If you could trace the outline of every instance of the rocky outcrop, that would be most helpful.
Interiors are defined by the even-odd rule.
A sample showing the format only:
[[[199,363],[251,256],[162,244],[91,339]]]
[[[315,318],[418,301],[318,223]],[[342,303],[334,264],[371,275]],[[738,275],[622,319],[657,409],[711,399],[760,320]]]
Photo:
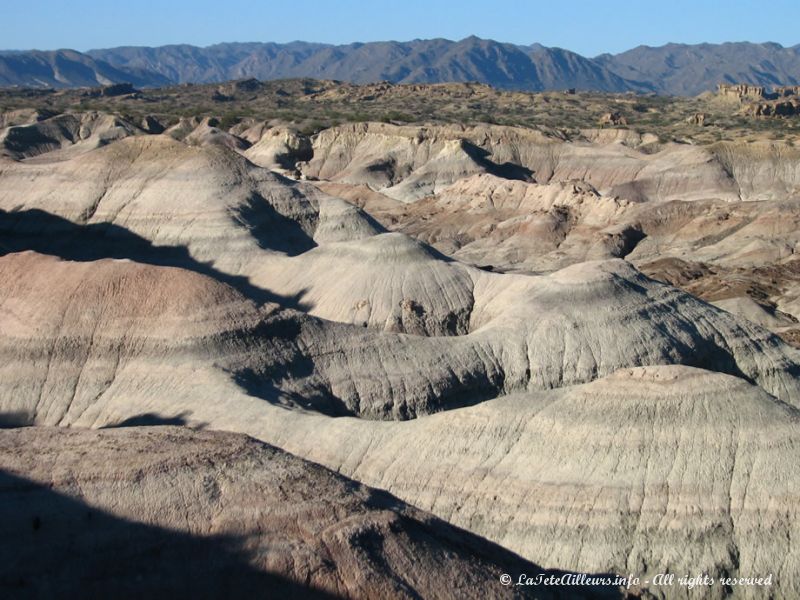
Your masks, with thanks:
[[[800,90],[800,86],[775,86],[771,92],[767,92],[763,86],[752,86],[744,84],[732,85],[719,84],[718,89],[718,95],[723,98],[732,98],[746,105],[739,112],[747,116],[764,117],[781,117],[794,116],[800,114]]]
[[[651,153],[653,138],[633,133],[620,134],[618,129],[601,135],[586,131],[579,140],[568,141],[525,128],[494,126],[439,126],[421,127],[368,123],[343,125],[326,130],[314,138],[314,158],[300,170],[309,177],[356,185],[366,185],[393,198],[409,202],[439,192],[459,179],[478,174],[488,173],[508,179],[534,180],[539,183],[579,180],[587,182],[601,193],[634,201],[692,200],[714,198],[738,201],[737,183],[707,149],[679,144],[668,144]],[[769,190],[782,183],[779,179]]]
[[[540,184],[508,180],[487,173],[461,179],[432,197],[409,204],[394,205],[388,208],[376,206],[374,214],[388,226],[419,239],[456,258],[477,265],[507,271],[513,270],[531,272],[551,271],[583,260],[622,257],[629,253],[638,241],[633,235],[628,244],[609,243],[616,234],[615,228],[626,222],[635,223],[636,204],[617,198],[601,195],[589,184],[579,181]]]
[[[718,84],[717,88],[717,92],[720,96],[736,99],[740,101],[764,99],[766,95],[766,90],[764,86],[745,84]]]
[[[30,252],[0,257],[0,270],[6,279],[0,317],[2,369],[0,412],[13,414],[18,424],[101,426],[115,415],[134,416],[131,411],[164,413],[172,416],[215,404],[217,395],[234,393],[238,390],[224,370],[245,366],[247,354],[263,352],[275,359],[291,350],[279,338],[270,340],[264,323],[270,307],[262,311],[229,286],[188,270],[139,264],[128,260],[69,262]]]
[[[20,244],[55,243],[57,239],[74,239],[74,225],[88,226],[92,241],[73,248],[66,256],[109,256],[140,258],[143,251],[153,255],[183,256],[214,265],[218,269],[237,276],[252,261],[270,251],[294,254],[314,246],[312,239],[317,220],[319,198],[324,196],[314,187],[292,181],[258,167],[223,145],[191,146],[161,134],[127,139],[70,160],[53,163],[11,163],[3,166],[0,199],[0,227],[6,234],[14,232],[14,239],[25,238]],[[47,239],[38,235],[43,229],[59,235]]]
[[[800,98],[793,98],[786,100],[778,100],[770,102],[755,103],[747,106],[745,110],[745,114],[758,117],[786,117],[800,115]]]
[[[286,128],[275,127],[263,129],[263,133],[255,143],[244,152],[245,156],[254,163],[265,168],[287,170],[294,173],[297,163],[310,160],[313,154],[311,142],[308,137]]]
[[[618,112],[610,112],[602,115],[597,123],[601,126],[609,125],[618,126],[623,125],[627,125],[627,119]]]
[[[687,122],[694,125],[702,127],[707,125],[708,115],[705,113],[700,112],[693,115],[686,119]]]
[[[310,178],[335,180],[344,183],[367,184],[398,200],[409,201],[431,194],[463,177],[484,172],[502,173],[509,178],[528,179],[531,173],[523,166],[506,160],[498,162],[485,147],[480,147],[463,128],[421,127],[407,127],[376,123],[346,125],[322,131],[314,140],[313,157],[307,165],[300,165],[302,173]]]
[[[116,83],[87,91],[82,94],[86,97],[111,97],[135,95],[140,92],[130,83]]]

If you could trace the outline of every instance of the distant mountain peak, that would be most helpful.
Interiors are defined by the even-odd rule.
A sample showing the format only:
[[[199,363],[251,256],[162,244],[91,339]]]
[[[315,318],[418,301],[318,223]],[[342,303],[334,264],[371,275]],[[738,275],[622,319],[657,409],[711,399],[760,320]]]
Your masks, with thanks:
[[[440,38],[402,42],[392,41],[336,45],[297,41],[282,44],[266,42],[221,43],[203,47],[181,44],[153,47],[131,46],[91,50],[85,53],[69,49],[45,51],[0,51],[0,86],[75,87],[127,82],[141,88],[180,83],[211,83],[252,77],[263,80],[304,77],[366,83],[386,80],[395,83],[481,82],[498,88],[535,91],[571,88],[611,92],[654,92],[689,96],[713,89],[722,80],[759,85],[800,84],[800,45],[786,48],[776,43],[731,42],[722,44],[687,44],[671,43],[656,47],[642,45],[620,54],[602,54],[591,59],[565,49],[546,47],[538,43],[514,45],[472,35],[457,41]]]

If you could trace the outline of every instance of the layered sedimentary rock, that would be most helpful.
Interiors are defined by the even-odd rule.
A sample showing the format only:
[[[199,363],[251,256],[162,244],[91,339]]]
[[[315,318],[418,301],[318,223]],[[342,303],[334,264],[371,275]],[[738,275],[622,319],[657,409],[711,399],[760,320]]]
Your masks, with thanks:
[[[327,243],[291,259],[270,262],[259,268],[254,275],[254,280],[271,284],[274,289],[287,296],[297,296],[308,306],[311,313],[332,320],[391,331],[425,335],[451,335],[468,333],[471,310],[474,303],[474,276],[480,276],[461,264],[445,261],[441,255],[403,234],[392,234],[357,236],[335,236],[326,233],[326,239],[346,238]]]
[[[32,238],[33,242],[49,241],[40,234],[64,235],[75,232],[71,224],[88,226],[101,238],[86,246],[113,246],[120,257],[126,256],[124,247],[138,241],[161,248],[174,247],[198,262],[213,263],[215,267],[231,274],[239,274],[249,262],[270,250],[285,253],[296,253],[312,247],[319,193],[315,188],[294,182],[255,166],[227,148],[215,146],[192,147],[163,135],[127,139],[68,161],[33,164],[10,162],[0,165],[3,184],[0,190],[0,226],[7,235]],[[137,246],[137,256],[144,251]]]
[[[241,133],[243,138],[254,140],[253,145],[244,152],[245,156],[254,163],[263,167],[275,169],[294,169],[296,162],[309,160],[312,155],[311,143],[309,139],[289,129],[278,127],[267,127],[263,124],[256,124]]]
[[[800,593],[797,549],[790,542],[797,534],[800,471],[798,467],[800,413],[741,379],[685,367],[666,366],[626,369],[587,385],[513,396],[403,423],[367,423],[357,420],[278,414],[260,422],[260,436],[286,449],[372,485],[379,486],[420,507],[501,544],[542,565],[589,572],[635,573],[645,579],[663,572],[742,577],[773,577],[772,588],[734,588],[733,596],[790,598]],[[688,590],[651,585],[655,597],[722,598],[726,593],[723,585]]]
[[[367,215],[304,184],[294,182],[258,168],[224,147],[191,147],[163,135],[126,139],[66,161],[33,164],[8,162],[4,165],[0,206],[6,207],[1,220],[6,250],[30,248],[82,261],[110,256],[185,268],[231,285],[257,305],[267,301],[356,327],[335,328],[304,318],[300,331],[310,341],[297,350],[314,364],[303,378],[277,376],[297,394],[339,399],[342,409],[360,414],[410,416],[529,387],[548,387],[587,381],[621,367],[650,363],[679,362],[745,375],[791,402],[796,358],[773,339],[675,291],[649,282],[621,263],[611,268],[585,267],[566,288],[560,278],[530,278],[490,274],[452,261],[399,234],[388,234]],[[638,235],[636,227],[601,226],[637,205],[600,196],[585,184],[543,186],[485,175],[457,184],[449,200],[446,191],[441,204],[453,213],[473,211],[477,198],[464,203],[467,190],[508,198],[492,205],[521,213],[538,207],[549,214],[571,209],[579,225],[571,231],[601,227],[585,241],[576,235],[559,250],[565,251],[574,240],[574,260],[625,254]],[[373,329],[426,336],[460,336],[454,341],[373,335]],[[662,208],[645,212],[654,222],[641,231],[655,238]],[[650,238],[643,239],[628,256],[644,261]],[[628,296],[624,306],[641,306],[641,312],[630,315],[615,308]],[[248,363],[244,370],[265,373],[273,367]],[[565,306],[564,298],[580,289],[581,301]],[[396,381],[379,380],[374,372],[398,373]],[[543,226],[529,231],[544,245]],[[608,320],[596,316],[608,313],[619,316]],[[482,307],[493,304],[491,319]],[[572,323],[581,333],[571,334]]]
[[[5,411],[22,414],[22,423],[94,426],[122,420],[144,411],[187,416],[198,422],[212,422],[232,406],[246,413],[251,402],[267,402],[373,418],[405,418],[474,403],[505,393],[587,382],[623,367],[653,364],[687,364],[744,376],[790,403],[798,402],[798,353],[770,334],[669,286],[650,281],[621,260],[578,265],[545,277],[502,275],[464,270],[477,276],[471,309],[459,323],[469,329],[463,335],[408,335],[324,320],[271,303],[261,307],[238,291],[208,276],[179,269],[118,261],[69,262],[28,252],[0,257],[0,274],[11,284],[3,288],[3,325],[0,346],[3,355],[2,404]],[[413,312],[402,324],[424,326],[421,316]]]
[[[5,156],[17,159],[31,158],[47,153],[52,153],[62,159],[95,149],[124,138],[144,133],[141,129],[119,117],[96,112],[52,115],[32,114],[27,116],[16,110],[16,114],[6,115],[0,122],[0,157]]]
[[[540,569],[505,550],[383,494],[242,435],[168,427],[132,428],[100,431],[35,428],[0,431],[0,527],[4,542],[0,548],[0,592],[9,597],[111,597],[115,598],[234,595],[261,598],[341,598],[534,597],[533,591],[502,587],[498,576],[507,570],[536,574]],[[547,590],[540,590],[535,597],[552,597]]]
[[[678,144],[669,144],[652,149],[652,140],[626,133],[623,137],[587,131],[583,139],[566,141],[554,135],[522,128],[493,126],[399,126],[371,123],[345,125],[324,131],[314,139],[314,158],[301,170],[310,177],[355,184],[367,184],[393,197],[407,201],[417,199],[465,176],[485,172],[518,178],[533,177],[537,182],[583,180],[602,192],[633,200],[659,200],[715,198],[730,200],[739,199],[739,190],[748,184],[733,179],[726,168],[709,149]],[[461,144],[462,153],[475,158],[474,167],[440,169],[437,165],[444,151],[455,157],[456,143]],[[427,173],[438,169],[448,176],[435,179],[435,184],[421,185],[419,181],[431,181]],[[770,189],[783,184],[779,179]]]
[[[217,145],[224,146],[233,150],[242,151],[249,147],[249,143],[238,137],[219,127],[220,123],[217,119],[211,118],[204,119],[187,135],[183,139],[188,145]]]
[[[616,197],[602,196],[588,184],[578,181],[543,184],[508,180],[487,173],[461,179],[433,196],[413,203],[386,207],[376,206],[376,215],[387,225],[433,245],[445,253],[461,260],[502,270],[547,271],[585,260],[626,256],[643,236],[633,217],[637,204]]]
[[[737,309],[752,301],[763,305],[767,311],[783,311],[792,321],[769,327],[782,335],[795,331],[797,316],[791,307],[798,292],[792,265],[798,246],[798,207],[790,199],[795,192],[797,158],[790,148],[777,144],[753,144],[747,147],[717,145],[714,151],[742,181],[749,182],[741,194],[759,201],[733,202],[722,200],[674,200],[663,202],[636,202],[612,195],[602,194],[582,180],[542,184],[509,180],[486,174],[464,178],[430,197],[410,203],[393,202],[381,194],[345,184],[319,183],[322,188],[364,208],[389,228],[407,233],[462,261],[497,271],[546,272],[585,260],[623,257],[660,279],[680,286],[706,300],[739,299],[725,308],[751,319],[753,311]],[[700,280],[685,288],[686,278],[670,278],[657,267],[671,260],[699,264],[703,270],[731,278],[728,292],[720,293],[716,282]],[[759,317],[754,322],[765,324]]]
[[[783,143],[680,145],[631,131],[589,130],[573,135],[508,127],[343,125],[308,138],[280,125],[247,121],[228,132],[210,120],[184,119],[159,136],[160,121],[122,130],[117,141],[103,135],[119,126],[108,116],[90,122],[85,140],[72,131],[83,118],[25,113],[4,115],[5,155],[0,157],[0,398],[2,424],[78,427],[172,424],[243,432],[381,488],[549,568],[652,576],[659,572],[774,577],[773,596],[791,598],[799,592],[795,549],[800,354],[764,328],[794,339],[800,307],[797,152]],[[440,538],[441,528],[396,501],[373,506],[374,493],[244,438],[166,430],[63,434],[34,430],[0,434],[17,512],[47,496],[37,485],[52,482],[71,508],[80,495],[116,527],[125,519],[149,529],[176,530],[198,566],[210,549],[195,538],[242,533],[243,543],[196,581],[218,580],[216,568],[247,569],[234,581],[261,582],[268,571],[292,592],[297,581],[323,592],[358,597],[437,596],[433,581],[472,568],[467,594],[498,595],[488,584],[502,566]],[[706,597],[708,589],[685,592],[649,586],[656,597]],[[44,532],[53,512],[30,516],[31,531]],[[173,583],[157,560],[147,581]],[[57,533],[87,541],[71,520]],[[49,141],[45,133],[63,117],[65,134]],[[7,528],[24,542],[32,534],[14,523]],[[71,562],[56,572],[70,586]],[[264,167],[315,180],[293,181]],[[738,588],[736,594],[756,597],[763,590]],[[66,555],[60,540],[46,557]]]
[[[208,277],[177,268],[144,265],[125,260],[70,262],[30,252],[0,257],[3,281],[2,321],[2,377],[0,407],[19,424],[100,426],[114,414],[123,419],[150,411],[175,417],[206,405],[214,406],[222,397],[237,392],[224,370],[245,362],[245,357],[261,350],[280,362],[282,341],[266,334],[265,317],[270,305],[261,310],[230,287]],[[259,328],[265,329],[263,336],[256,335]]]
[[[324,131],[315,139],[314,158],[302,169],[312,176],[332,177],[340,181],[361,181],[385,190],[415,190],[406,200],[435,192],[436,196],[409,203],[371,200],[368,207],[387,226],[410,233],[465,261],[502,270],[549,271],[582,260],[625,256],[640,266],[663,256],[718,262],[783,260],[793,253],[796,241],[787,226],[797,220],[792,204],[780,201],[798,190],[797,151],[782,143],[720,144],[705,148],[657,144],[650,136],[617,130],[586,130],[580,140],[569,142],[534,131],[505,127],[402,127],[380,124],[359,124]],[[190,256],[230,274],[256,277],[263,266],[265,249],[295,255],[320,243],[350,238],[349,229],[378,232],[374,224],[351,213],[345,226],[338,217],[328,220],[327,231],[340,230],[339,234],[316,236],[317,213],[329,200],[309,186],[291,182],[257,168],[226,148],[189,147],[159,135],[142,139],[125,140],[81,156],[48,152],[35,159],[42,164],[3,161],[0,208],[17,214],[2,216],[3,230],[15,233],[60,230],[65,224],[29,211],[41,210],[79,224],[88,224],[112,240],[120,227],[159,247],[187,248]],[[269,163],[282,160],[293,170],[292,146],[301,143],[272,135],[283,130],[256,123],[236,134],[258,141],[276,139],[287,148],[267,151]],[[450,171],[434,157],[456,145],[478,169]],[[8,122],[29,122],[38,128],[56,119],[78,119],[74,114],[40,119],[34,115],[18,115]],[[176,125],[169,135],[184,127],[183,138],[210,125],[195,119]],[[397,305],[368,322],[395,328]],[[528,177],[526,171],[549,184],[536,184],[507,178]],[[142,252],[124,253],[115,239],[115,255],[141,258]],[[740,198],[763,201],[758,203],[729,203]],[[346,212],[334,203],[329,215]],[[38,246],[7,244],[12,250]],[[25,152],[45,151],[34,143]],[[774,307],[784,302],[778,297],[769,299]],[[258,286],[270,288],[271,282],[257,281]],[[428,313],[438,308],[422,306]]]

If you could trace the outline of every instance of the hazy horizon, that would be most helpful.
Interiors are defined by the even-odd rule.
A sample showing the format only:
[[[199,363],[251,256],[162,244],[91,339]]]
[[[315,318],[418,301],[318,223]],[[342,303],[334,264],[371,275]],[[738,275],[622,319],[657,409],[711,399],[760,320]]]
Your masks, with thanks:
[[[388,1],[378,5],[352,0],[334,3],[307,0],[288,5],[273,3],[256,6],[244,0],[231,0],[224,5],[212,0],[178,0],[169,4],[140,0],[121,6],[86,0],[77,0],[67,5],[53,0],[33,0],[23,5],[11,5],[4,10],[4,51],[71,49],[83,52],[93,49],[127,46],[193,45],[198,47],[249,40],[280,43],[299,41],[334,45],[441,38],[456,41],[472,36],[520,45],[541,44],[545,46],[565,48],[590,58],[605,53],[618,53],[640,46],[658,47],[669,43],[688,44],[746,41],[757,44],[776,43],[789,48],[799,43],[794,25],[800,18],[800,5],[784,0],[777,0],[768,11],[755,2],[743,1],[720,7],[718,2],[680,0],[664,7],[624,0],[610,0],[602,5],[584,0],[552,6],[548,3],[500,0],[489,5],[473,0],[458,3],[411,0],[406,2]]]
[[[150,45],[134,44],[121,44],[110,46],[97,46],[89,48],[63,47],[0,48],[0,53],[76,51],[83,53],[104,49],[126,47],[151,48],[178,46],[188,46],[200,48],[206,48],[229,44],[273,44],[286,45],[296,43],[300,44],[321,45],[335,47],[344,47],[354,45],[363,45],[373,43],[409,43],[419,41],[444,40],[450,42],[459,42],[472,37],[504,44],[512,44],[518,46],[532,46],[537,44],[549,48],[559,48],[575,52],[578,51],[566,46],[551,46],[535,41],[523,44],[500,39],[482,37],[474,34],[456,39],[439,36],[426,38],[373,40],[367,41],[356,40],[347,42],[337,43],[321,42],[309,39],[298,39],[286,41],[262,40],[225,40],[201,45],[188,42],[180,42],[165,44]],[[727,40],[719,42],[700,42],[692,43],[688,42],[670,41],[658,45],[646,44],[638,44],[615,52],[607,51],[589,55],[577,52],[588,58],[595,58],[604,54],[619,54],[640,47],[657,48],[672,45],[703,45],[745,44],[764,45],[773,44],[786,48],[792,48],[800,46],[800,42],[781,43],[772,40],[756,41],[744,39],[740,40]]]

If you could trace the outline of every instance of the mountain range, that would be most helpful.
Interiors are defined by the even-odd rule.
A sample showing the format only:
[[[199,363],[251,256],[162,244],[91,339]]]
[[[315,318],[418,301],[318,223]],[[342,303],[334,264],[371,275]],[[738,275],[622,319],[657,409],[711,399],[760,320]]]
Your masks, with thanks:
[[[190,83],[210,83],[252,77],[264,80],[303,77],[366,83],[386,80],[395,83],[427,83],[477,81],[502,89],[538,91],[572,88],[608,92],[651,92],[676,95],[695,95],[714,88],[720,82],[766,85],[795,85],[800,83],[800,45],[785,47],[775,43],[669,44],[659,47],[641,46],[619,54],[604,54],[590,59],[565,49],[535,45],[524,46],[471,37],[458,41],[440,39],[334,45],[300,42],[283,43],[226,43],[203,47],[184,45],[98,49],[83,53],[72,50],[0,51],[0,86],[55,87],[78,87],[123,82],[145,87]]]

